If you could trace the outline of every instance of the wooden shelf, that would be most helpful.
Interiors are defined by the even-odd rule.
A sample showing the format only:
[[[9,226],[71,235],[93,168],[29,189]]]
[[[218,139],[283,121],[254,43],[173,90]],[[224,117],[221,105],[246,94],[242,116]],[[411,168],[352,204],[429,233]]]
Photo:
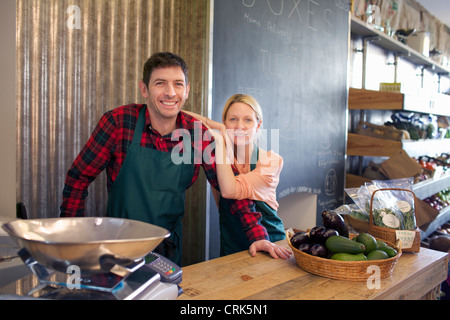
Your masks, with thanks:
[[[450,139],[443,139],[439,140],[435,139],[417,140],[419,141],[407,140],[397,141],[365,136],[353,133],[348,133],[347,150],[347,155],[352,156],[390,157],[397,153],[403,149],[411,157],[416,157],[428,155],[429,156],[435,156],[444,153],[450,153]]]
[[[360,176],[348,173],[346,173],[346,181],[345,188],[358,188],[363,185],[367,182],[371,182],[371,180]]]
[[[390,140],[361,135],[353,133],[348,133],[347,150],[347,155],[352,156],[360,156],[383,157],[389,157],[397,153],[402,149],[402,142],[400,141]]]
[[[401,57],[417,65],[422,66],[439,74],[444,75],[450,75],[450,69],[447,68],[427,57],[410,47],[395,39],[388,36],[382,32],[373,28],[371,25],[352,16],[351,21],[351,32],[364,37],[377,37],[376,45],[395,53],[403,55]]]
[[[450,116],[450,96],[442,94],[435,94],[431,96],[422,95],[418,96],[396,92],[388,92],[353,88],[349,88],[349,93],[348,106],[349,110],[400,110],[430,114]]]
[[[351,110],[403,110],[404,96],[402,93],[392,92],[387,92],[353,88],[349,88],[348,108]]]

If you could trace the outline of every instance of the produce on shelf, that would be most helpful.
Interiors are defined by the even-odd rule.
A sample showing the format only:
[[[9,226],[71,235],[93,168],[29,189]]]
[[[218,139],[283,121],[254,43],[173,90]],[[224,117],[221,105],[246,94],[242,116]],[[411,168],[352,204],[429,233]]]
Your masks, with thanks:
[[[438,193],[424,199],[423,201],[430,205],[432,207],[439,211],[440,211],[446,207],[450,204],[450,189],[444,189]]]
[[[450,167],[449,154],[442,154],[438,157],[422,156],[415,159],[420,166],[422,167],[423,171],[422,175],[424,176],[424,179],[420,178],[418,182],[431,178],[435,178],[446,174]]]
[[[446,223],[442,225],[435,231],[439,234],[437,235],[443,235],[447,237],[449,237],[450,233],[450,223]]]
[[[438,120],[437,116],[430,114],[426,115],[416,114],[412,112],[396,112],[391,115],[391,120],[385,123],[386,126],[392,126],[400,130],[404,130],[409,133],[410,139],[414,140],[427,139],[432,139],[441,138],[442,132],[438,130]]]

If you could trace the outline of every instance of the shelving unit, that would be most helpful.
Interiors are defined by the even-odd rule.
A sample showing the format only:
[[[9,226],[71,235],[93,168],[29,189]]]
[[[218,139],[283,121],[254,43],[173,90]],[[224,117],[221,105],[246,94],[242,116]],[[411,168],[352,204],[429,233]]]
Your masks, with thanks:
[[[348,133],[347,148],[347,156],[390,157],[403,149],[412,157],[417,157],[425,155],[434,156],[446,152],[450,152],[450,139],[443,139],[439,140],[433,139],[415,141],[409,140],[395,141],[352,133]],[[356,110],[404,110],[411,111],[405,105],[404,95],[400,93],[382,92],[350,88],[349,93],[349,109]],[[450,174],[436,179],[430,179],[414,185],[413,190],[418,199],[424,199],[433,195],[446,188],[450,187]],[[450,220],[450,207],[445,207],[439,214],[433,222],[428,226],[427,230],[421,232],[422,238],[425,238],[438,229],[441,225]],[[354,181],[358,179],[358,177],[347,173],[347,179]]]
[[[351,20],[351,32],[365,37],[376,37],[376,45],[400,55],[405,59],[413,63],[430,69],[439,74],[447,75],[450,74],[450,69],[446,68],[408,46],[397,40],[386,35],[358,18],[352,17]]]
[[[450,175],[446,175],[437,179],[429,179],[416,184],[413,187],[413,191],[418,199],[423,199],[427,198],[432,195],[433,195],[450,186]],[[425,231],[421,230],[421,234],[422,240],[430,235],[442,225],[448,221],[450,221],[450,205],[441,210],[438,215],[430,224]]]
[[[450,116],[450,96],[437,93],[430,96],[419,95],[415,96],[396,92],[385,92],[361,89],[349,88],[348,110],[398,110],[446,116]],[[390,157],[403,149],[412,157],[417,157],[425,155],[434,156],[443,153],[450,152],[450,139],[432,140],[433,139],[415,141],[409,140],[390,140],[353,133],[348,133],[347,150],[347,156]],[[440,65],[431,59],[402,43],[375,29],[370,25],[352,16],[351,27],[351,32],[371,41],[377,45],[415,64],[431,70],[441,76],[450,76],[450,70]],[[439,178],[426,180],[415,185],[413,190],[418,199],[424,199],[450,186],[450,174]],[[443,224],[450,220],[450,207],[442,209],[436,218],[428,227],[426,231],[421,231],[422,238],[427,237]],[[362,178],[351,174],[347,174],[347,179],[352,181]]]

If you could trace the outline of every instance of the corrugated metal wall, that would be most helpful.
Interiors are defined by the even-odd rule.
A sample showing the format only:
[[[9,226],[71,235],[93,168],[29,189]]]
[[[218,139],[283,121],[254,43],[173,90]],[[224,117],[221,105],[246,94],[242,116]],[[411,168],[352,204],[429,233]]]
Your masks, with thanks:
[[[172,51],[184,57],[190,66],[191,94],[185,108],[206,115],[207,101],[209,38],[209,0],[17,0],[17,196],[17,200],[25,203],[30,218],[49,218],[58,216],[65,176],[69,167],[84,144],[103,113],[118,106],[135,102],[142,103],[138,88],[144,62],[155,51]],[[185,227],[185,249],[185,265],[201,260],[204,253],[205,180],[203,175],[187,196]],[[106,179],[103,173],[90,187],[86,213],[91,216],[104,214],[106,204]]]

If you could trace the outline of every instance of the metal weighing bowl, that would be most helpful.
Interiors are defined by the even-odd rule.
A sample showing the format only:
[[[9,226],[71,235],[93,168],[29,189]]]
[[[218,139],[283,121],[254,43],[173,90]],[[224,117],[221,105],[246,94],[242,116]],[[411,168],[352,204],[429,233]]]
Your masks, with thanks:
[[[82,273],[99,273],[109,271],[107,265],[111,266],[111,260],[115,263],[125,265],[143,258],[154,249],[166,238],[170,235],[169,230],[150,224],[134,220],[115,218],[92,218],[86,217],[84,218],[62,218],[17,220],[6,223],[2,226],[19,247],[25,248],[32,257],[40,264],[48,268],[66,273],[68,267],[72,265],[78,266]]]

